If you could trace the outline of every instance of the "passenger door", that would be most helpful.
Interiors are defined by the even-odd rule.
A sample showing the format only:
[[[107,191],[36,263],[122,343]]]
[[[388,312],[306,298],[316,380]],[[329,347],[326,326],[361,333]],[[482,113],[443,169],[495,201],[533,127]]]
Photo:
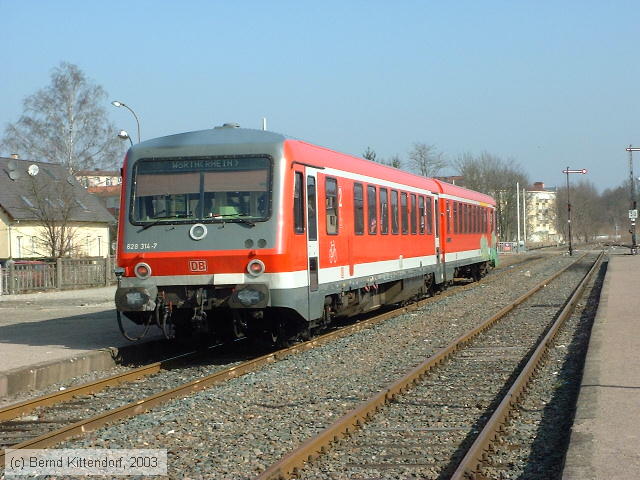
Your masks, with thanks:
[[[307,247],[308,269],[308,281],[309,303],[312,304],[312,294],[318,290],[319,258],[318,227],[317,177],[317,172],[310,168],[306,168],[306,191],[307,199],[306,203],[307,211]]]

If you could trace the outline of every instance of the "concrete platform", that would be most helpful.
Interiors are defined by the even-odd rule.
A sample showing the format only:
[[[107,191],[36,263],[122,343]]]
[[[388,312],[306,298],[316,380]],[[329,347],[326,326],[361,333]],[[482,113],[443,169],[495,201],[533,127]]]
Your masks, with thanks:
[[[640,255],[634,256],[628,255],[628,249],[618,249],[619,254],[611,254],[598,310],[592,331],[571,439],[562,480],[628,480],[640,477]]]
[[[132,344],[121,336],[116,321],[114,302],[115,286],[81,290],[48,292],[29,294],[0,296],[0,397],[32,389],[40,389],[52,384],[93,371],[111,368]],[[146,341],[157,340],[161,337],[152,329]],[[133,333],[141,329],[125,319]]]

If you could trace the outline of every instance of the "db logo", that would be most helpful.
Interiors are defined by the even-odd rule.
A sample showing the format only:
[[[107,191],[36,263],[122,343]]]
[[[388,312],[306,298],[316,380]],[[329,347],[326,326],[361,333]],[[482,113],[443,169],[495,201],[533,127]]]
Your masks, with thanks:
[[[189,260],[189,270],[192,272],[206,272],[207,270],[207,261],[205,260]]]

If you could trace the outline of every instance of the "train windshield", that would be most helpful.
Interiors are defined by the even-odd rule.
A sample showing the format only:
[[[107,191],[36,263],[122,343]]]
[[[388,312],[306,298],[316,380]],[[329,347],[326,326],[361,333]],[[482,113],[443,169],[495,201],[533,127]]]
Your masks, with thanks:
[[[270,190],[271,162],[268,157],[185,157],[161,159],[143,159],[137,162],[134,172],[132,198],[131,219],[134,224],[181,223],[190,223],[196,221],[226,222],[231,221],[250,223],[267,220],[270,215]]]

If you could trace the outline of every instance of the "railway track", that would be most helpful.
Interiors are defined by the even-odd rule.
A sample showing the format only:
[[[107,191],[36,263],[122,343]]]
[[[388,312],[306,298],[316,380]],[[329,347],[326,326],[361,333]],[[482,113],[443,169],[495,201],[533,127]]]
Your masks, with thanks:
[[[94,430],[110,422],[146,411],[154,406],[167,401],[256,370],[285,357],[308,350],[365,329],[443,298],[473,288],[477,285],[498,281],[501,276],[509,273],[514,266],[533,265],[546,258],[535,256],[495,271],[481,282],[464,285],[446,291],[437,296],[374,317],[329,333],[306,342],[244,362],[234,362],[229,366],[221,366],[211,375],[194,375],[173,388],[164,389],[159,386],[167,383],[162,380],[155,386],[141,387],[145,377],[151,376],[193,358],[194,352],[158,362],[88,384],[23,402],[0,409],[0,440],[2,447],[21,448],[42,448],[54,445],[65,439]],[[110,391],[96,407],[95,394],[106,389]],[[4,453],[0,453],[0,464],[4,465]],[[106,409],[106,411],[96,415],[91,414]],[[38,414],[25,416],[37,410]],[[123,404],[117,408],[112,407],[118,403]]]
[[[396,381],[284,456],[258,476],[258,480],[297,478],[432,478],[475,479],[500,478],[500,461],[491,455],[500,450],[496,444],[504,434],[505,426],[558,331],[575,306],[582,292],[602,258],[600,254],[569,300],[559,290],[545,288],[553,279],[545,280],[482,324],[463,335]],[[586,262],[584,256],[554,275],[554,279]],[[543,289],[544,299],[537,299]]]

